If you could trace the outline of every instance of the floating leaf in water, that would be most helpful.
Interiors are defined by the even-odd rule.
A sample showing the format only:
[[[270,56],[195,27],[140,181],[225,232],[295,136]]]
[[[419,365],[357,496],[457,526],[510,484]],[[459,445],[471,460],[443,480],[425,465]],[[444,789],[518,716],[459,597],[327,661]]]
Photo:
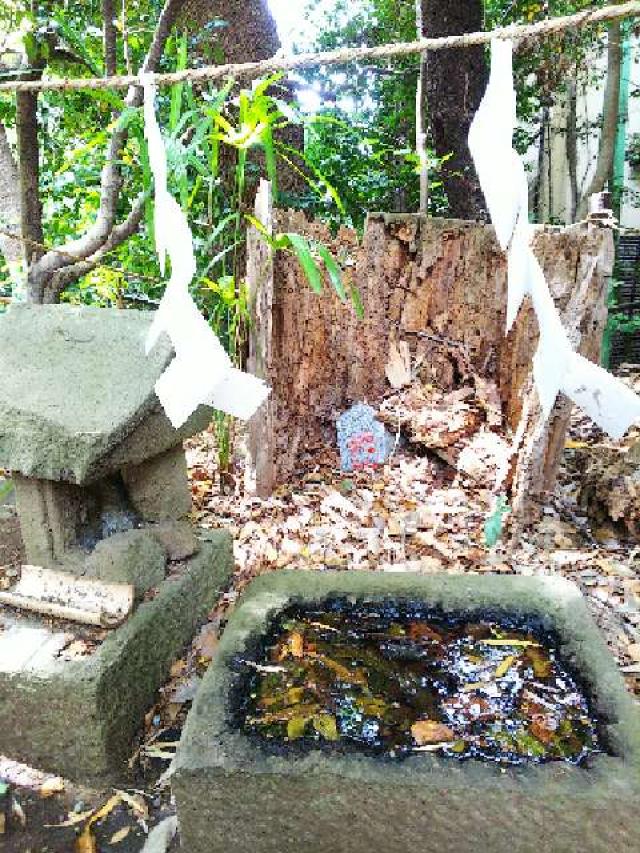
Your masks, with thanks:
[[[321,654],[314,653],[310,655],[324,666],[330,669],[342,680],[348,683],[359,684],[366,683],[366,679],[362,673],[357,669],[349,669],[331,658]]]
[[[506,675],[513,665],[518,659],[517,656],[511,655],[502,660],[496,669],[495,674],[496,679],[502,678]]]
[[[546,745],[552,744],[556,736],[556,728],[553,721],[550,718],[542,716],[537,716],[531,723],[529,727],[530,733],[539,741]]]
[[[110,839],[109,842],[110,845],[115,845],[119,843],[125,839],[129,834],[131,830],[131,826],[125,826],[115,832]]]
[[[302,700],[304,696],[304,687],[292,687],[287,690],[287,703],[290,705],[295,705],[299,704]]]
[[[91,830],[91,826],[89,824],[76,839],[74,847],[74,853],[97,853],[97,842]]]
[[[287,737],[291,740],[295,740],[304,736],[309,718],[305,716],[295,716],[290,719],[287,724]]]
[[[420,720],[412,725],[411,729],[411,733],[415,741],[419,746],[447,742],[455,740],[455,734],[449,727],[436,721],[428,720]]]
[[[325,740],[334,741],[339,739],[336,720],[334,716],[330,714],[320,714],[313,717],[313,725],[317,733],[321,735]]]
[[[529,647],[526,651],[526,658],[532,665],[535,677],[541,679],[546,679],[550,677],[552,670],[552,662],[542,649],[538,647]]]
[[[428,639],[437,642],[442,642],[442,635],[425,623],[419,622],[417,623],[411,623],[409,630],[409,635],[413,641],[414,640]]]
[[[297,658],[302,658],[304,654],[304,642],[302,634],[295,631],[290,635],[289,642],[289,647],[292,657]]]

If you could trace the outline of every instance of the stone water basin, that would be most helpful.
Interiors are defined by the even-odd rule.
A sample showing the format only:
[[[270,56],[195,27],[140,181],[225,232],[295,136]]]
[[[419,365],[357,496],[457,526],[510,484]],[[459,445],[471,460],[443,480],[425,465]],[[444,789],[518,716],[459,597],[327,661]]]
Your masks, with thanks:
[[[640,716],[577,588],[561,579],[292,572],[281,572],[255,580],[234,612],[189,717],[176,760],[174,782],[183,849],[193,853],[252,850],[261,853],[360,853],[366,851],[440,853],[544,851],[563,853],[640,849]],[[424,696],[413,684],[410,701],[396,693],[389,708],[367,706],[353,717],[346,712],[364,698],[382,700],[380,668],[371,658],[372,650],[384,648],[384,659],[410,671],[434,665],[431,644],[440,644],[440,661],[425,682]],[[470,720],[464,694],[487,698],[479,684],[496,690],[504,711],[499,737],[485,735],[495,721]],[[564,702],[522,710],[521,693],[537,691],[542,683]],[[332,651],[330,635],[352,621],[354,613],[369,621],[369,637],[340,635]],[[423,659],[407,660],[407,630],[422,635]],[[438,730],[415,725],[428,720],[442,727]],[[484,626],[474,639],[468,626]],[[394,677],[396,682],[411,686],[411,679]],[[354,638],[358,649],[344,650]],[[441,639],[449,632],[449,651]],[[536,658],[539,684],[534,684]],[[305,673],[305,658],[313,660]]]

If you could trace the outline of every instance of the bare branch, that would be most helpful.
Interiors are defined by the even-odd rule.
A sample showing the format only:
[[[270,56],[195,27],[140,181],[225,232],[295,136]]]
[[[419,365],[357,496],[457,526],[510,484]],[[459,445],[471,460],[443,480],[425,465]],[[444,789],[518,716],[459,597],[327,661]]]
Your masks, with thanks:
[[[127,218],[121,223],[114,227],[108,239],[98,251],[84,260],[73,263],[59,270],[51,278],[44,289],[43,300],[44,304],[57,302],[61,293],[74,281],[91,271],[103,260],[106,255],[124,242],[136,232],[143,217],[145,206],[146,194],[142,193],[136,200]]]
[[[100,203],[95,221],[86,234],[62,247],[62,252],[49,251],[29,269],[28,282],[28,294],[31,301],[38,303],[44,300],[46,291],[52,290],[52,278],[58,271],[75,264],[70,260],[70,256],[82,261],[89,259],[106,244],[114,228],[118,201],[122,184],[122,176],[119,161],[121,151],[126,141],[128,132],[127,126],[118,124],[114,130],[110,139],[101,176]],[[157,25],[152,42],[142,66],[142,71],[149,72],[154,71],[160,59],[169,33],[184,0],[167,0]],[[139,106],[142,101],[142,90],[140,86],[130,86],[125,102],[127,106]],[[74,280],[71,276],[67,281],[67,285]]]

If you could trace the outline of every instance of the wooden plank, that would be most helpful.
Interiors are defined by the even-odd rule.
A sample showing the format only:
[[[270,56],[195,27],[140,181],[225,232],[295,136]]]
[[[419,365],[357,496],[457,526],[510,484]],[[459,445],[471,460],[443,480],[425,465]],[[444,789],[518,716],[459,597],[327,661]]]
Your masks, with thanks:
[[[20,579],[12,590],[0,592],[0,603],[37,613],[86,624],[111,627],[122,623],[132,611],[134,602],[134,586],[129,584],[105,583],[99,580],[77,577],[69,573],[55,571],[41,567],[27,565],[22,567]]]

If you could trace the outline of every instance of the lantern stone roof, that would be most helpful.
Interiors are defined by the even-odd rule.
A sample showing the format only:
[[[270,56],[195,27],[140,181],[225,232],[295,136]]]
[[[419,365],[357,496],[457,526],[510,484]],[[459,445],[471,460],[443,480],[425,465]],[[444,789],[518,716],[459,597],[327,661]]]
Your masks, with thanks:
[[[164,413],[153,387],[174,354],[168,338],[163,337],[148,357],[145,353],[145,340],[154,315],[150,312],[67,305],[36,305],[16,304],[0,317],[0,466],[28,477],[85,484],[151,458],[180,443],[185,438],[206,427],[212,411],[202,406],[181,430],[175,430]]]

